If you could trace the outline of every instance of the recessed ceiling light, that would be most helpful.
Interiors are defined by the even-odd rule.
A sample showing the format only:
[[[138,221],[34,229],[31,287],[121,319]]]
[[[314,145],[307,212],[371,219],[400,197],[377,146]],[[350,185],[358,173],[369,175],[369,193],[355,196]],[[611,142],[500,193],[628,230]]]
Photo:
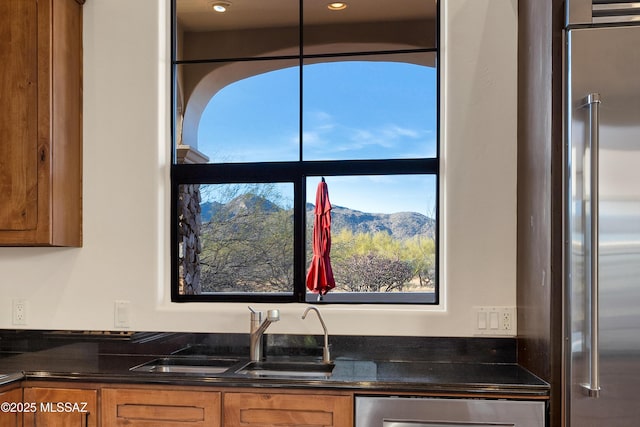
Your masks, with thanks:
[[[231,5],[231,2],[227,1],[218,1],[211,4],[212,9],[216,12],[221,13],[222,13],[226,12]]]
[[[347,4],[343,2],[335,2],[328,4],[327,8],[334,11],[343,10],[347,8]]]

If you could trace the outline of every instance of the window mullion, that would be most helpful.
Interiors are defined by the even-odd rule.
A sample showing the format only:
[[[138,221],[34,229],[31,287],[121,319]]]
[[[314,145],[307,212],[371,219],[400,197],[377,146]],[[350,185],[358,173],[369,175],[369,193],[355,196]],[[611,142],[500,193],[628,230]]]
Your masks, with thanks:
[[[294,185],[294,293],[298,302],[304,302],[306,294],[305,280],[306,262],[305,256],[306,250],[306,208],[306,176],[302,173],[297,176]],[[299,56],[298,60],[299,76],[299,143],[298,147],[299,151],[299,160],[302,166],[303,158],[303,144],[304,126],[303,117],[304,83],[304,9],[303,0],[299,0],[299,20],[298,24],[299,36]]]

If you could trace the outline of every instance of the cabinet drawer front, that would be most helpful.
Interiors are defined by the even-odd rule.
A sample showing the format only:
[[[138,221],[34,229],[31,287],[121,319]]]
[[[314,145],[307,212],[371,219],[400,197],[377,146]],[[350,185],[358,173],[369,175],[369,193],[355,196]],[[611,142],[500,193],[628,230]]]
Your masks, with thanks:
[[[197,426],[220,427],[220,393],[215,392],[186,391],[139,389],[102,389],[102,427],[119,426],[161,426],[165,427],[184,426]]]
[[[118,419],[123,419],[144,421],[181,422],[193,423],[204,422],[205,418],[205,408],[192,406],[177,406],[150,404],[118,404],[116,411],[116,415]]]
[[[239,418],[241,425],[256,426],[274,425],[283,426],[333,426],[333,413],[321,410],[301,410],[279,409],[265,409],[248,408],[240,410]]]
[[[308,394],[304,393],[294,394],[248,393],[224,393],[224,427],[266,427],[275,426],[284,427],[288,426],[307,427],[351,427],[353,417],[352,400],[350,396],[323,394]]]

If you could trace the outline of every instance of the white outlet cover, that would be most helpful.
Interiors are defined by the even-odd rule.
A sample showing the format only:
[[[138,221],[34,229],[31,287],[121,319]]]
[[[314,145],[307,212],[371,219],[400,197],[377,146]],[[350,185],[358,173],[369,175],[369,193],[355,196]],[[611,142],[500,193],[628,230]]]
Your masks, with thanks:
[[[27,325],[27,301],[23,299],[14,299],[12,302],[12,323],[15,325]]]

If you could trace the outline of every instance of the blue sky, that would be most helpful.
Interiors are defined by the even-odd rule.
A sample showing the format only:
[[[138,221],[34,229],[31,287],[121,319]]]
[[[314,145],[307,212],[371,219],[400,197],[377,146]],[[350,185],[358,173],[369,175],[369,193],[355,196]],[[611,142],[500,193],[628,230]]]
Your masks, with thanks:
[[[371,213],[418,212],[428,216],[433,217],[435,206],[435,176],[430,176],[396,175],[398,176],[326,177],[329,193],[329,198],[332,204]],[[321,178],[309,178],[307,184],[307,202],[315,203],[316,187]]]
[[[404,63],[364,61],[342,61],[309,65],[304,68],[303,127],[303,160],[369,159],[431,157],[436,153],[436,69]],[[215,95],[203,114],[198,135],[198,149],[209,156],[212,161],[231,162],[260,161],[290,161],[299,159],[299,70],[294,67],[252,77],[229,85]],[[409,211],[431,214],[435,205],[435,178],[422,176],[327,177],[332,204],[368,212],[386,213]],[[312,178],[308,184],[308,201],[313,202],[318,179]]]

